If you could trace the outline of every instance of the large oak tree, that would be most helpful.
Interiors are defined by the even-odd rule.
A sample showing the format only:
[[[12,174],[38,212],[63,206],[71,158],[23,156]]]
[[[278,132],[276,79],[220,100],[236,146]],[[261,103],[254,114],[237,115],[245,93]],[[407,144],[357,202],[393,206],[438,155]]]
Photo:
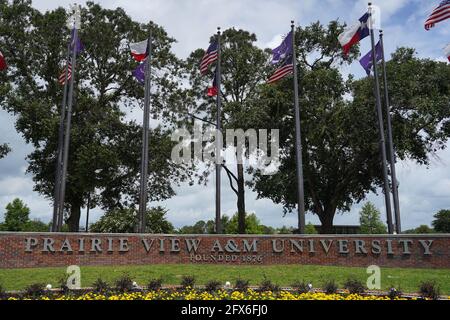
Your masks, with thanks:
[[[169,121],[173,113],[171,105],[177,100],[179,89],[177,74],[180,62],[171,51],[171,45],[174,41],[163,29],[155,24],[140,24],[134,21],[120,8],[107,10],[89,1],[82,9],[82,25],[80,37],[86,48],[79,56],[75,87],[75,101],[72,122],[66,198],[67,222],[71,231],[78,231],[81,210],[90,196],[92,207],[99,206],[105,209],[133,206],[137,203],[141,152],[141,125],[127,117],[127,112],[142,105],[143,89],[132,77],[131,72],[137,65],[130,56],[128,43],[146,39],[151,27],[154,41],[152,56],[153,76],[151,116]],[[2,85],[4,98],[1,102],[3,108],[16,116],[16,128],[34,148],[28,159],[29,163],[28,172],[32,174],[36,190],[51,200],[53,195],[60,104],[62,99],[62,87],[56,82],[62,68],[70,32],[66,27],[67,12],[61,8],[43,13],[34,10],[28,0],[1,3],[2,19],[0,23],[1,45],[5,55],[9,57],[10,70],[7,75],[7,84]],[[170,156],[173,145],[169,135],[170,123],[162,121],[160,125],[152,130],[150,136],[149,192],[148,196],[151,201],[164,200],[174,195],[173,185],[188,178],[189,173],[184,167],[171,163]]]
[[[352,60],[358,53],[358,48],[354,48],[349,57],[343,58],[337,37],[342,27],[336,22],[332,22],[327,26],[316,23],[304,28],[298,28],[295,43],[298,54],[298,65],[299,79],[306,208],[321,219],[323,233],[331,233],[335,214],[350,211],[352,204],[363,200],[369,192],[375,192],[382,182],[381,162],[379,152],[379,139],[373,91],[373,79],[367,78],[356,80],[351,76],[346,80],[341,73],[339,66]],[[415,57],[412,49],[398,49],[387,64],[387,72],[391,97],[394,138],[397,155],[400,159],[410,158],[427,165],[430,155],[445,147],[449,136],[450,104],[450,65],[443,63]],[[295,127],[293,108],[292,78],[288,78],[273,86],[266,86],[262,92],[258,105],[260,112],[266,115],[260,126],[280,128],[281,160],[280,172],[272,176],[265,176],[256,170],[251,184],[261,197],[265,197],[283,205],[287,213],[297,206],[296,164],[294,147]]]

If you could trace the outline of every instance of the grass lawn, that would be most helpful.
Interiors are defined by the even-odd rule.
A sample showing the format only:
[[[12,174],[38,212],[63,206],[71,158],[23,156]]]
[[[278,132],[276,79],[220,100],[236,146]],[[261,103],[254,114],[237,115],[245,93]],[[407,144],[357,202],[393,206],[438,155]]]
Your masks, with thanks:
[[[321,287],[324,281],[333,279],[342,287],[344,282],[349,278],[354,277],[366,283],[368,275],[365,268],[334,267],[326,266],[297,266],[291,265],[281,266],[228,266],[206,265],[154,265],[150,266],[133,266],[81,267],[81,283],[83,287],[89,287],[96,279],[100,278],[112,284],[123,274],[127,274],[140,285],[146,285],[150,279],[161,277],[165,285],[178,285],[183,275],[195,275],[198,284],[204,284],[210,280],[218,280],[224,283],[229,280],[232,284],[238,278],[250,280],[251,285],[257,285],[266,277],[273,282],[282,286],[289,286],[296,280],[312,282],[314,287]],[[450,269],[414,269],[382,268],[382,289],[386,290],[392,286],[399,288],[406,293],[414,293],[418,291],[419,284],[423,281],[428,280],[434,281],[440,286],[441,294],[450,295]],[[54,288],[59,286],[59,280],[65,276],[65,268],[37,268],[35,269],[24,269],[0,270],[0,284],[7,290],[19,290],[34,283],[52,284]]]

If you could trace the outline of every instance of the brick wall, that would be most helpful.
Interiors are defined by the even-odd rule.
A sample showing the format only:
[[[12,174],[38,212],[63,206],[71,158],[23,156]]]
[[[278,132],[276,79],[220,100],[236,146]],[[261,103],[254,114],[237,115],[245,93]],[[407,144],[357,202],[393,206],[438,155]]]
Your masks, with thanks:
[[[17,268],[50,267],[76,265],[132,265],[189,263],[200,264],[246,265],[297,264],[349,266],[363,266],[375,265],[392,267],[431,268],[450,268],[450,235],[410,235],[388,236],[341,235],[331,236],[318,235],[310,236],[258,236],[158,235],[114,234],[14,233],[0,233],[0,268]]]

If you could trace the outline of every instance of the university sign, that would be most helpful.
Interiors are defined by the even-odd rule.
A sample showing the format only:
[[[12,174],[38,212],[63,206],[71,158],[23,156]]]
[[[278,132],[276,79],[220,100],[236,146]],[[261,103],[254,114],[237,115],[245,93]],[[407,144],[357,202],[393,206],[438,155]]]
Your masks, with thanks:
[[[450,268],[450,235],[433,235],[363,236],[365,235],[301,236],[292,235],[286,236],[186,235],[99,234],[48,233],[0,233],[0,268],[20,268],[65,266],[74,264],[79,265],[128,265],[188,263],[201,264],[251,264],[255,265],[292,264],[332,265],[349,266],[366,266],[374,264],[381,266],[423,268],[427,267]]]

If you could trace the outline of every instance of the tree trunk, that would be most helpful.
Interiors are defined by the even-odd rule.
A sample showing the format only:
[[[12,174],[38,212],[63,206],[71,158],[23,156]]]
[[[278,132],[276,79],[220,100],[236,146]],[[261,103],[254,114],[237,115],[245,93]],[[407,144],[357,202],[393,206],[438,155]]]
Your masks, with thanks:
[[[69,229],[70,232],[79,232],[79,227],[81,212],[81,206],[72,204],[71,206],[70,215],[68,219],[67,218],[67,222]]]
[[[334,233],[333,228],[333,223],[335,212],[335,210],[325,210],[322,215],[319,215],[319,218],[321,222],[321,234],[332,234]]]
[[[238,193],[237,197],[238,197],[237,201],[238,215],[238,233],[241,234],[245,234],[246,232],[245,217],[246,219],[245,200],[245,192],[244,185],[245,187],[244,173],[243,164],[238,164],[237,167],[237,179],[238,177],[237,185]]]

